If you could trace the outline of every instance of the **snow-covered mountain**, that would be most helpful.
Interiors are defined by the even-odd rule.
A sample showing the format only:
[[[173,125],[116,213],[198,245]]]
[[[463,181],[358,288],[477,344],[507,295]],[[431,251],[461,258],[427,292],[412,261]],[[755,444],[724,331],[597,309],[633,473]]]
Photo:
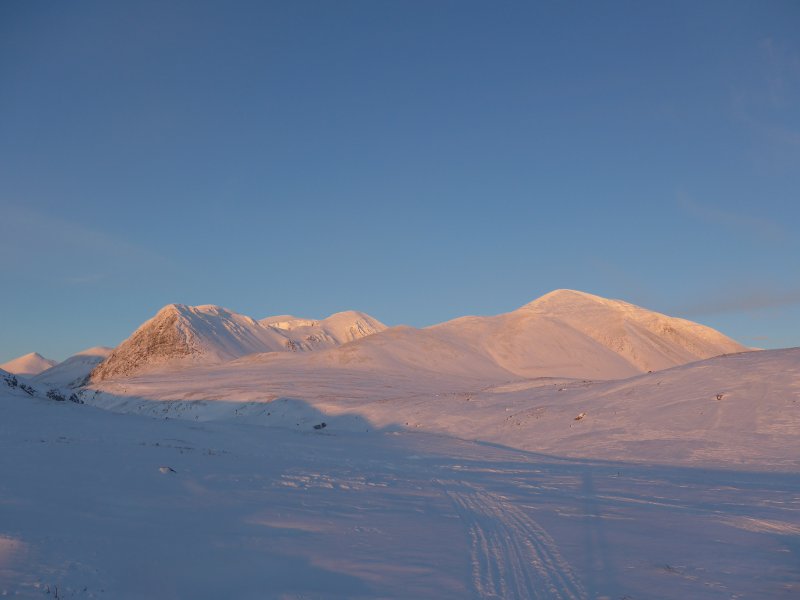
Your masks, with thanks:
[[[406,327],[396,328],[316,356],[312,360],[318,363],[349,365],[365,364],[374,369],[409,368],[456,374],[465,374],[497,380],[503,372],[507,378],[544,376],[595,379],[615,379],[667,368],[726,353],[741,352],[747,348],[711,328],[682,319],[670,317],[618,300],[611,300],[573,290],[556,290],[510,313],[489,317],[464,317],[421,330]]]
[[[396,327],[389,329],[368,315],[353,311],[338,313],[320,321],[284,315],[257,320],[214,306],[168,305],[133,333],[92,374],[93,383],[168,368],[225,362],[254,354],[324,350],[298,360],[308,362],[310,368],[362,368],[377,371],[433,372],[440,376],[451,375],[496,382],[515,378],[544,376],[595,379],[614,379],[667,368],[721,354],[745,351],[745,347],[710,328],[682,319],[674,318],[626,303],[571,290],[556,290],[510,313],[487,317],[464,317],[423,329]]]
[[[16,358],[0,365],[3,370],[18,375],[31,376],[36,375],[58,364],[58,361],[48,359],[36,352],[33,352]]]
[[[338,313],[320,321],[289,317],[267,318],[260,322],[215,305],[188,306],[179,304],[169,304],[141,326],[92,372],[92,381],[99,381],[115,377],[124,377],[150,370],[197,364],[211,364],[223,362],[254,353],[307,351],[327,348],[383,330],[386,326],[366,314],[353,311]]]
[[[728,421],[698,422],[696,412],[721,415],[717,392],[726,397],[725,412],[747,417],[752,406],[751,380],[770,386],[778,374],[796,372],[797,352],[777,353],[747,352],[745,347],[707,327],[656,313],[624,302],[561,289],[509,313],[493,317],[467,317],[423,329],[396,327],[321,351],[249,353],[225,363],[185,365],[180,369],[151,369],[138,375],[94,380],[79,396],[87,403],[114,410],[200,419],[250,418],[261,424],[291,426],[318,423],[322,414],[338,419],[337,428],[363,427],[364,419],[377,428],[412,427],[538,451],[545,448],[566,454],[574,441],[578,453],[591,442],[573,437],[591,430],[604,431],[592,444],[599,454],[602,443],[616,452],[624,434],[626,461],[635,457],[637,445],[658,436],[661,428],[687,447],[724,424],[714,435],[729,450],[737,444]],[[266,325],[287,332],[306,332],[321,325],[290,317],[268,319]],[[782,375],[775,393],[785,397],[792,381]],[[696,407],[682,400],[700,389]],[[572,429],[573,417],[588,411],[589,416]],[[650,425],[652,411],[658,412],[659,424]],[[619,410],[619,418],[608,418],[608,410]],[[771,405],[758,408],[768,414],[776,409]]]
[[[567,376],[585,378],[614,379],[652,370],[659,370],[726,353],[739,352],[749,349],[713,329],[687,320],[671,317],[618,300],[612,300],[574,290],[556,290],[510,313],[495,318],[458,320],[444,324],[434,329],[442,336],[459,340],[480,339],[482,348],[498,364],[515,374],[526,377],[547,376]]]
[[[108,347],[98,346],[81,351],[63,361],[31,378],[32,384],[46,388],[75,388],[85,384],[88,377],[92,370],[112,353],[113,349]]]
[[[372,317],[364,313],[356,311],[344,311],[332,315],[322,320],[314,320],[294,317],[287,315],[266,318],[259,321],[260,325],[283,332],[295,345],[294,349],[287,342],[287,347],[293,350],[313,350],[337,346],[366,337],[384,330],[386,326]]]
[[[205,596],[210,588],[231,596],[366,598],[540,598],[651,597],[654,587],[669,598],[786,597],[798,589],[795,556],[785,550],[800,536],[796,513],[800,451],[800,349],[749,351],[716,331],[621,302],[566,290],[551,293],[511,313],[494,317],[466,317],[424,329],[398,327],[361,337],[378,323],[359,313],[342,313],[321,321],[283,316],[256,321],[217,307],[168,307],[143,326],[106,361],[117,370],[71,394],[32,386],[0,369],[0,458],[0,496],[6,498],[14,528],[0,531],[0,594],[30,596],[30,591],[61,597],[104,594],[116,597]]]

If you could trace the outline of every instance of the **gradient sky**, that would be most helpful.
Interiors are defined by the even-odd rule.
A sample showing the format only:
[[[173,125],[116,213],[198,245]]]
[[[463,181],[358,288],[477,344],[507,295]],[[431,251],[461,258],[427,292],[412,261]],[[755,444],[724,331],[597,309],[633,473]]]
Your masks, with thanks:
[[[750,346],[800,346],[800,2],[783,2],[324,2],[48,2],[7,0],[0,4],[0,312],[0,362],[34,350],[57,360],[92,345],[115,345],[165,303],[218,304],[257,318],[285,313],[318,318],[343,309],[362,309],[388,324],[427,325],[463,315],[507,312],[555,288],[580,289],[708,324]]]

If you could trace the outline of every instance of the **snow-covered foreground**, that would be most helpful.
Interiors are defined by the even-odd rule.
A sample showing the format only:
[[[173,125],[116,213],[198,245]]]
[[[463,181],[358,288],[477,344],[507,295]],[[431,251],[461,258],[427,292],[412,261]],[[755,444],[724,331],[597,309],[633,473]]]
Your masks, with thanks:
[[[800,471],[800,348],[726,355],[616,381],[592,381],[557,378],[518,379],[505,382],[464,375],[447,375],[420,369],[378,369],[371,365],[320,365],[315,357],[273,353],[258,355],[220,365],[160,372],[109,382],[79,392],[84,401],[110,410],[201,421],[231,419],[246,423],[306,430],[323,420],[331,424],[330,431],[419,430],[561,456],[705,467]]]
[[[93,407],[29,397],[20,391],[0,391],[0,593],[28,597],[178,598],[723,598],[796,598],[800,592],[800,475],[771,468],[766,459],[758,466],[730,470],[558,457],[420,431],[348,427],[289,429],[228,420],[198,422],[106,412]],[[307,418],[327,419],[309,405]]]

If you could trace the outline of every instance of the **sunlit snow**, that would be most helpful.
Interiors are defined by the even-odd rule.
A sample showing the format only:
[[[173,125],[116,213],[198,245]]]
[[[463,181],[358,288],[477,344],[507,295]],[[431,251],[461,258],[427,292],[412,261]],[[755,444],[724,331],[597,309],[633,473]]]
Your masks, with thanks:
[[[425,329],[373,327],[348,337],[354,322],[377,323],[365,315],[344,312],[338,328],[320,321],[283,316],[258,322],[211,306],[169,309],[188,318],[146,324],[116,350],[116,367],[82,387],[62,389],[63,402],[48,393],[47,379],[0,378],[0,593],[34,597],[441,598],[792,598],[800,594],[800,418],[800,349],[750,351],[709,328],[587,294],[562,290],[499,317],[467,317]],[[258,327],[294,336],[327,335],[328,342],[299,351],[242,351]],[[143,348],[201,348],[203,360],[146,360]],[[87,382],[92,361],[83,360],[67,371]],[[142,360],[129,373],[123,360]]]

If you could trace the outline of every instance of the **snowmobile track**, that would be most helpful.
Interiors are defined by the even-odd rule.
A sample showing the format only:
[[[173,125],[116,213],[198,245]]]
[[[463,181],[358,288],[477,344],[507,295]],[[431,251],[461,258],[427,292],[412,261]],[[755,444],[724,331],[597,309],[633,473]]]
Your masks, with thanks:
[[[561,555],[555,542],[544,529],[523,511],[502,497],[487,491],[448,482],[440,482],[456,508],[467,529],[471,544],[472,578],[478,597],[484,599],[549,599],[580,600],[588,597],[573,569]]]

